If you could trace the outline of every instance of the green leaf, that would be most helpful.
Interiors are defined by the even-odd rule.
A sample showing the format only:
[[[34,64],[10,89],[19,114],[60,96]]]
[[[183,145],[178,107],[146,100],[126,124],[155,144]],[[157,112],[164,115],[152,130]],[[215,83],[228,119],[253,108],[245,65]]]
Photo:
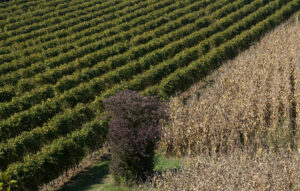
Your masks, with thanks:
[[[5,182],[9,182],[10,177],[10,173],[8,171],[4,173],[3,178],[4,183]]]

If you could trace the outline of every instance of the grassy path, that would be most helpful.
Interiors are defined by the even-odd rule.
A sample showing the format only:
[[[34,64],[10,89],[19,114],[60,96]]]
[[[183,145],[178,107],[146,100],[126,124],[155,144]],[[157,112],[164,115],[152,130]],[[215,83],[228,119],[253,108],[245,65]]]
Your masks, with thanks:
[[[104,160],[100,160],[92,166],[81,173],[74,177],[66,184],[61,188],[57,191],[133,191],[138,190],[138,186],[131,187],[129,188],[121,186],[117,186],[113,184],[113,180],[109,172],[109,158]],[[176,169],[180,168],[180,161],[175,158],[167,158],[163,156],[157,156],[157,159],[155,163],[155,172],[161,172],[172,169]]]

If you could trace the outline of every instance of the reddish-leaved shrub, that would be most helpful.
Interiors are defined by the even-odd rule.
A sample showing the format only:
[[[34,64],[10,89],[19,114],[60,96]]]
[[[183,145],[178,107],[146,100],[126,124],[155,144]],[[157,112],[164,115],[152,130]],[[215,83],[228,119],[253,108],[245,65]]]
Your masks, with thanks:
[[[125,91],[121,91],[110,97],[103,100],[105,110],[109,113],[112,118],[109,125],[110,125],[108,136],[108,141],[111,152],[112,160],[111,159],[110,170],[114,179],[118,183],[129,184],[144,180],[153,172],[154,164],[154,154],[158,141],[160,140],[161,130],[160,120],[167,118],[166,109],[166,104],[161,102],[155,97],[146,97],[141,95],[137,92],[127,90]]]

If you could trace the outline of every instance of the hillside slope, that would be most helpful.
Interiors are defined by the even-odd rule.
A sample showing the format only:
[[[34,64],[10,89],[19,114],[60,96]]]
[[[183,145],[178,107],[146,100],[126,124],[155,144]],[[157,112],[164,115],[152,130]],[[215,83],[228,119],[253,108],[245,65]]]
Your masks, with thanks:
[[[266,36],[258,43],[232,60],[224,64],[204,81],[194,85],[191,89],[170,100],[172,123],[165,127],[168,134],[166,138],[170,143],[169,148],[174,147],[175,152],[183,154],[197,152],[204,153],[209,151],[213,148],[219,151],[226,151],[236,147],[250,147],[276,149],[281,146],[294,148],[300,145],[299,139],[300,117],[300,102],[299,98],[300,94],[300,27],[299,23],[295,24],[285,23]],[[279,133],[281,137],[273,137],[278,135]],[[206,89],[204,85],[209,85]]]
[[[225,63],[204,81],[196,84],[187,91],[171,99],[170,123],[164,127],[164,136],[161,149],[167,152],[174,152],[181,156],[189,155],[194,157],[187,160],[180,172],[169,172],[157,177],[155,182],[160,190],[291,190],[300,190],[300,72],[300,22],[295,23],[294,20],[283,24],[268,34],[258,43],[232,60]]]
[[[34,190],[51,181],[75,166],[89,153],[102,147],[108,130],[108,122],[99,118],[103,114],[102,99],[120,90],[130,89],[167,98],[179,90],[183,90],[219,66],[224,60],[232,58],[258,40],[264,34],[278,25],[300,9],[300,0],[184,0],[180,1],[168,0],[93,0],[89,1],[81,0],[66,1],[56,0],[20,0],[20,1],[0,1],[0,167],[0,171],[10,171],[14,179],[17,179],[21,189]]]

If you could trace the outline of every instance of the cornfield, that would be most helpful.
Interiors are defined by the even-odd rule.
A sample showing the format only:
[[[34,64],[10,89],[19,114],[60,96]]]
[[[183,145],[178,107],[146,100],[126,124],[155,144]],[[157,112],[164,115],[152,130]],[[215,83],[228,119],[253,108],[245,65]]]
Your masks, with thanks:
[[[150,190],[155,186],[156,190],[169,191],[188,191],[211,190],[233,191],[234,190],[246,191],[250,190],[261,191],[274,191],[281,190],[283,191],[300,190],[300,172],[300,158],[298,153],[276,155],[274,154],[264,154],[255,156],[251,153],[241,152],[234,152],[229,155],[224,155],[217,157],[196,157],[185,161],[181,170],[177,172],[168,171],[154,178]]]
[[[232,60],[225,63],[217,70],[201,82],[197,83],[187,91],[172,98],[170,102],[170,121],[164,125],[164,136],[161,143],[161,151],[168,153],[175,153],[180,156],[189,156],[184,161],[181,169],[177,172],[169,171],[154,177],[150,187],[159,190],[187,190],[191,191],[204,190],[300,190],[300,128],[300,45],[300,25],[293,20],[283,24],[267,35],[258,43]]]
[[[300,41],[299,24],[292,25],[287,23],[282,25],[262,39],[260,42],[241,54],[233,60],[226,63],[215,72],[204,80],[182,94],[171,99],[170,104],[170,122],[164,126],[165,135],[162,142],[162,146],[168,152],[174,152],[180,155],[184,155],[224,153],[230,152],[237,148],[246,149],[279,151],[281,149],[295,149],[300,147],[299,137],[300,117],[299,83],[300,75],[300,51],[299,47]]]

